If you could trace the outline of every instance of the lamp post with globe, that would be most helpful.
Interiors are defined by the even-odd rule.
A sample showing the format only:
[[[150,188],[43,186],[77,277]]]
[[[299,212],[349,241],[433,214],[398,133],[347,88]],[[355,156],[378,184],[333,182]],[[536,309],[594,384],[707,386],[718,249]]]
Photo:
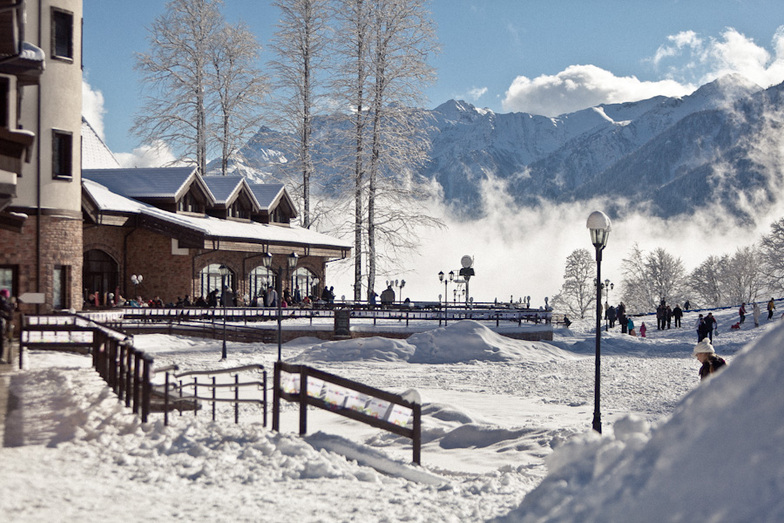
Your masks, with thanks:
[[[602,291],[601,270],[602,252],[606,245],[611,227],[611,223],[609,217],[604,213],[600,211],[595,211],[588,218],[587,223],[587,227],[590,231],[591,241],[595,248],[596,252],[597,273],[596,282],[596,326],[595,335],[596,339],[595,346],[595,397],[594,414],[592,426],[595,431],[601,434],[600,393],[600,350],[602,305],[601,301]]]

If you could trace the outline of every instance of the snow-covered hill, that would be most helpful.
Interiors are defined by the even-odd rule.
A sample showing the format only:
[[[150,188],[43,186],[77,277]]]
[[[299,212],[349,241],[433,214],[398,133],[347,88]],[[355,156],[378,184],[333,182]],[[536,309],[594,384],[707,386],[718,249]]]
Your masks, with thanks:
[[[669,217],[692,211],[701,206],[721,203],[740,221],[747,221],[779,198],[782,166],[780,133],[775,132],[784,116],[783,84],[765,90],[738,75],[729,75],[703,86],[690,95],[680,98],[657,97],[637,102],[602,105],[553,118],[522,113],[499,114],[452,99],[424,115],[431,144],[430,161],[419,170],[420,176],[439,182],[444,198],[452,207],[474,217],[484,214],[482,193],[485,180],[500,181],[519,205],[535,205],[543,201],[566,202],[606,197],[610,214],[622,216],[627,208],[647,208],[656,216]],[[293,151],[284,134],[263,127],[241,152],[243,158],[232,165],[235,170],[258,180],[280,179],[287,167],[293,167]],[[334,191],[341,189],[334,161],[340,141],[337,130],[345,123],[334,117],[318,117],[315,122],[315,161],[322,187]]]

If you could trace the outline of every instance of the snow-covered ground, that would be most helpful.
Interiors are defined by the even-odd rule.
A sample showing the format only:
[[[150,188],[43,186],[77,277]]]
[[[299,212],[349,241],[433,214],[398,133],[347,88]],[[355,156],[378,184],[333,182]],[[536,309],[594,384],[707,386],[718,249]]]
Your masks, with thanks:
[[[591,431],[594,395],[594,332],[589,320],[556,330],[553,342],[523,342],[500,337],[479,322],[461,322],[399,340],[374,338],[325,343],[313,338],[296,340],[284,346],[284,360],[308,365],[395,393],[416,388],[423,402],[422,466],[411,465],[411,441],[321,410],[308,412],[308,436],[298,437],[298,407],[284,403],[280,434],[261,427],[259,411],[244,406],[236,426],[230,406],[219,408],[219,421],[211,422],[209,413],[174,415],[166,428],[159,413],[144,425],[122,405],[81,355],[31,353],[25,370],[12,373],[10,390],[19,400],[6,422],[5,447],[0,448],[0,515],[3,521],[480,521],[498,518],[507,521],[774,521],[784,519],[784,408],[779,352],[784,344],[784,329],[764,320],[758,329],[749,317],[741,330],[729,330],[737,315],[735,309],[716,312],[720,328],[713,345],[731,363],[726,370],[700,385],[691,351],[696,341],[695,313],[686,314],[683,328],[660,331],[648,320],[648,338],[632,337],[613,329],[602,338],[602,437]],[[221,342],[159,335],[136,336],[135,345],[154,354],[157,367],[175,362],[183,369],[196,370],[261,363],[271,369],[278,352],[274,345],[228,343],[229,361],[219,362]]]

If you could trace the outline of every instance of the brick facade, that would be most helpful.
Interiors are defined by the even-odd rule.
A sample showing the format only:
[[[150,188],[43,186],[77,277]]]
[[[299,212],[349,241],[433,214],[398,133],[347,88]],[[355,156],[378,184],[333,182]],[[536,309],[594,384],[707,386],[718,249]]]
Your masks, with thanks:
[[[193,301],[200,293],[200,272],[210,264],[225,264],[234,274],[234,289],[239,297],[249,293],[248,276],[257,267],[261,266],[262,260],[260,253],[188,249],[186,254],[174,254],[171,237],[139,228],[86,225],[84,229],[84,252],[95,249],[105,252],[117,263],[119,288],[121,296],[129,298],[141,295],[146,301],[157,296],[166,304],[176,302],[177,298],[189,295]],[[300,258],[298,266],[307,268],[324,282],[325,260],[321,257],[310,256]],[[287,263],[285,255],[274,255],[272,265],[273,269]],[[143,275],[143,281],[135,290],[130,278],[135,274]]]
[[[20,232],[0,230],[0,265],[14,266],[16,279],[14,292],[17,296],[30,292],[43,292],[46,297],[46,303],[40,306],[20,304],[19,309],[26,313],[42,313],[51,312],[54,298],[54,272],[57,267],[63,267],[65,277],[63,303],[64,308],[73,308],[79,311],[82,307],[82,220],[42,215],[41,219],[40,236],[40,267],[41,283],[39,287],[38,270],[37,217],[33,216],[28,217]]]

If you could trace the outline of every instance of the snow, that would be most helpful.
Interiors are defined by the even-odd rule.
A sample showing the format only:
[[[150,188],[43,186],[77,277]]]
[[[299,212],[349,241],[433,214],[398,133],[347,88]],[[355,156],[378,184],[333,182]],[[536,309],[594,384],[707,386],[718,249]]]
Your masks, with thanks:
[[[8,414],[1,453],[0,514],[6,521],[162,521],[629,521],[694,521],[772,521],[784,519],[784,467],[781,460],[784,435],[780,348],[784,343],[784,329],[774,321],[730,331],[737,315],[735,309],[714,312],[722,328],[713,341],[718,352],[730,365],[701,384],[691,350],[697,339],[692,327],[697,312],[687,313],[681,329],[649,330],[647,338],[632,337],[613,330],[602,335],[602,436],[590,430],[593,412],[594,338],[591,321],[577,321],[568,329],[556,329],[553,342],[528,342],[502,338],[483,323],[466,321],[414,335],[402,341],[376,338],[325,343],[310,337],[285,344],[284,357],[378,388],[421,398],[423,417],[422,466],[411,465],[411,441],[321,410],[308,410],[308,435],[298,436],[298,405],[283,403],[280,434],[261,426],[259,413],[245,405],[235,425],[231,406],[220,404],[216,423],[207,413],[171,415],[168,428],[157,413],[144,424],[116,399],[83,355],[35,352],[7,378],[18,406]],[[157,367],[177,362],[183,370],[199,370],[261,363],[270,369],[278,354],[276,345],[228,343],[229,361],[219,362],[222,341],[155,335],[135,336],[135,344],[154,355]]]

